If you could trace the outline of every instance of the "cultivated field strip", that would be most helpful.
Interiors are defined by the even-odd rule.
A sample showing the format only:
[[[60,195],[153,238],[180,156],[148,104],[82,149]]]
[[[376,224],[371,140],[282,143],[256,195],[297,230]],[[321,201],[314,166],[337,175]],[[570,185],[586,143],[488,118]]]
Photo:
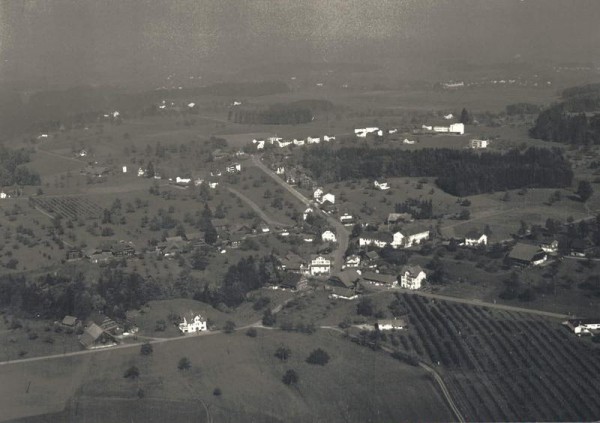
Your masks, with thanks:
[[[97,204],[88,198],[81,196],[61,196],[59,197],[33,197],[32,200],[35,206],[39,207],[48,213],[55,216],[58,215],[64,218],[74,220],[81,218],[84,219],[91,219],[100,218],[103,209]]]
[[[403,298],[409,312],[413,331],[400,337],[400,344],[404,350],[434,365],[439,365],[443,377],[467,420],[487,421],[596,421],[600,415],[600,349],[570,334],[556,323],[510,311],[493,312],[483,307],[440,301],[434,302],[420,296],[404,294]]]

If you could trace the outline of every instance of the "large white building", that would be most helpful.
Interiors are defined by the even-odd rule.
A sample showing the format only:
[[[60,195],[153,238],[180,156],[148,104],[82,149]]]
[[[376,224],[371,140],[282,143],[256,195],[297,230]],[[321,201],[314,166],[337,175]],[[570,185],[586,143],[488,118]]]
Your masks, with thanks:
[[[313,276],[327,274],[329,274],[331,270],[331,260],[323,256],[316,256],[311,259],[310,266],[310,274]]]
[[[426,279],[426,275],[422,268],[418,266],[404,266],[401,271],[400,276],[400,285],[402,288],[414,290],[421,288],[422,282]]]
[[[487,148],[489,144],[489,140],[485,139],[472,139],[470,142],[470,147],[473,149],[483,149]]]
[[[336,242],[336,237],[335,233],[330,230],[327,230],[322,233],[322,241],[327,242]]]
[[[184,333],[194,333],[207,330],[207,321],[200,315],[190,315],[186,317],[183,317],[183,322],[179,324],[179,330]],[[189,321],[187,320],[189,316]]]
[[[405,248],[409,248],[415,245],[419,244],[428,239],[430,234],[429,230],[415,230],[411,231],[406,230],[402,231],[399,231],[393,234],[393,239],[391,245],[395,248],[403,247]]]

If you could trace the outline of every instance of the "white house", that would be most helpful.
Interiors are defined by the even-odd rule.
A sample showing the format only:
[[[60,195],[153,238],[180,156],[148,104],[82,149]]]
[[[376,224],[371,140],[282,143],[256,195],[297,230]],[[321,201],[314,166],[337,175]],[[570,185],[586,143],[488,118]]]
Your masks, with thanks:
[[[141,167],[138,169],[137,176],[140,177],[144,177],[146,173],[146,170]]]
[[[540,247],[543,252],[551,254],[555,254],[558,253],[558,249],[559,243],[557,240],[553,240],[553,241],[545,243],[540,244]]]
[[[209,188],[214,189],[216,189],[217,185],[218,187],[218,182],[209,182]]]
[[[580,336],[583,335],[591,335],[600,332],[600,319],[573,319],[562,323],[566,325],[575,333]]]
[[[415,142],[414,140],[410,140],[406,138],[403,140],[403,144],[411,145],[416,143]]]
[[[427,125],[422,125],[422,127],[421,128],[425,130],[431,131],[433,130],[433,126]]]
[[[449,128],[449,132],[451,133],[463,135],[465,131],[465,128],[463,123],[453,123],[455,124],[451,124]]]
[[[374,181],[374,186],[380,190],[386,190],[390,189],[390,188],[387,182],[382,182]]]
[[[395,248],[401,247],[408,248],[420,243],[429,238],[429,230],[415,230],[413,231],[405,231],[404,235],[401,231],[399,231],[393,234],[393,239],[391,245]]]
[[[265,141],[263,140],[261,140],[256,142],[257,150],[264,149]]]
[[[360,138],[366,138],[367,134],[372,133],[379,131],[379,127],[368,127],[364,128],[358,128],[354,130],[356,136]]]
[[[321,236],[322,237],[322,241],[327,242],[336,242],[336,237],[335,233],[330,230],[327,230],[323,232]]]
[[[343,215],[339,217],[340,222],[345,225],[351,225],[354,221],[354,217],[351,215],[347,213],[344,213]]]
[[[312,259],[310,265],[310,274],[314,276],[316,275],[329,274],[331,269],[331,260],[323,256],[317,256]]]
[[[322,195],[319,201],[322,204],[328,201],[329,202],[332,204],[335,204],[335,195],[330,193],[329,193]]]
[[[336,138],[335,136],[331,136],[325,135],[324,134],[323,139],[325,142],[329,142],[335,140]]]
[[[311,209],[310,207],[306,209],[303,214],[303,220],[306,220],[309,214],[313,213],[314,212],[312,208]]]
[[[293,142],[293,144],[297,146],[301,146],[305,145],[305,140],[301,139],[300,140],[296,139],[294,139]]]
[[[239,163],[233,163],[227,167],[226,170],[229,173],[237,173],[241,172],[241,164]]]
[[[472,139],[470,142],[470,147],[473,149],[483,149],[487,148],[489,144],[489,140],[483,139]]]
[[[377,247],[382,248],[389,244],[393,242],[393,237],[391,233],[387,232],[368,231],[364,231],[359,238],[359,247],[371,246],[372,245]]]
[[[377,327],[380,331],[387,330],[400,330],[404,329],[407,325],[405,321],[402,319],[382,319],[377,321]]]
[[[443,126],[434,126],[433,129],[434,132],[443,133],[447,133],[450,131],[449,127]]]
[[[270,228],[265,224],[261,224],[260,227],[260,229],[262,233],[266,233],[270,232]]]
[[[183,322],[179,324],[179,330],[184,333],[194,333],[208,330],[207,329],[207,321],[200,315],[189,315],[189,322],[187,317],[183,316]]]
[[[445,118],[443,119],[450,120],[454,118],[454,115],[451,113],[450,113],[447,115],[442,116]]]
[[[278,175],[283,175],[285,172],[285,168],[282,166],[278,166],[275,173]]]
[[[464,245],[469,247],[486,246],[488,242],[488,238],[486,234],[480,232],[475,230],[473,230],[468,232],[465,236]]]
[[[1,192],[0,193],[0,199],[4,199],[8,198],[8,195],[3,191]]]
[[[398,132],[398,130],[399,129],[396,128],[388,130],[388,134],[394,134]]]
[[[186,178],[176,177],[176,184],[182,185],[186,185],[190,183],[191,182],[191,178]]]
[[[199,186],[203,184],[204,182],[204,180],[200,178],[196,178],[194,181],[194,186]]]
[[[308,136],[306,142],[307,140],[307,144],[319,144],[320,142],[320,138],[318,137],[312,137]]]
[[[319,200],[322,196],[324,193],[323,189],[319,187],[319,188],[316,189],[313,194],[313,198],[316,200]]]
[[[359,266],[361,261],[360,256],[356,255],[351,255],[346,258],[345,263],[345,267],[348,268],[355,268]]]
[[[127,173],[127,166],[122,166],[122,173]]]
[[[401,271],[400,276],[400,286],[403,288],[414,290],[421,288],[422,283],[426,278],[426,274],[420,266],[416,265],[417,266],[404,266]]]
[[[277,143],[283,140],[283,138],[281,137],[274,136],[272,137],[268,137],[267,140],[272,146],[275,143]]]

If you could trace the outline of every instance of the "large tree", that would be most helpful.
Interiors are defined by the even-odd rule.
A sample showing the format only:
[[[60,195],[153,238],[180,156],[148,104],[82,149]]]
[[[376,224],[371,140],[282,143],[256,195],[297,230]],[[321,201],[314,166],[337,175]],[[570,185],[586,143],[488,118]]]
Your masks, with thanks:
[[[590,182],[585,180],[583,180],[579,182],[578,188],[576,193],[580,198],[582,202],[586,202],[592,195],[593,193],[593,189]]]

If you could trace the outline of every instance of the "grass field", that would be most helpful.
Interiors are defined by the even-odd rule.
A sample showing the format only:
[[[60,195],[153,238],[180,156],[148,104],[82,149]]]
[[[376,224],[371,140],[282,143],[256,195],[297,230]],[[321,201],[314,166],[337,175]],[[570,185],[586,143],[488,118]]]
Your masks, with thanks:
[[[329,421],[333,422],[450,421],[452,417],[432,383],[423,371],[340,339],[339,335],[326,332],[304,335],[262,330],[255,339],[242,333],[193,338],[155,346],[153,355],[141,357],[137,349],[108,351],[49,362],[26,363],[0,367],[3,383],[0,388],[0,419],[6,421],[27,415],[54,413],[54,420],[104,422],[127,416],[128,421],[160,422],[175,418],[181,421],[206,421],[205,405],[212,421],[245,422],[251,421],[290,422]],[[313,348],[322,347],[332,358],[325,367],[308,365],[304,360]],[[296,387],[287,387],[281,381],[282,375],[290,368],[295,369],[301,379]],[[291,357],[285,364],[273,356],[275,350],[282,344],[291,348]],[[134,381],[123,379],[122,374],[131,364],[140,368],[140,377]],[[177,370],[177,361],[184,356],[188,357],[193,365],[189,371]],[[213,389],[221,388],[222,396],[213,396]],[[144,390],[144,399],[138,399],[137,393],[140,388]],[[44,420],[38,417],[20,421],[39,422]],[[66,389],[58,390],[52,388],[63,384]],[[155,412],[151,414],[144,410],[146,405]],[[29,393],[25,392],[30,381]]]

